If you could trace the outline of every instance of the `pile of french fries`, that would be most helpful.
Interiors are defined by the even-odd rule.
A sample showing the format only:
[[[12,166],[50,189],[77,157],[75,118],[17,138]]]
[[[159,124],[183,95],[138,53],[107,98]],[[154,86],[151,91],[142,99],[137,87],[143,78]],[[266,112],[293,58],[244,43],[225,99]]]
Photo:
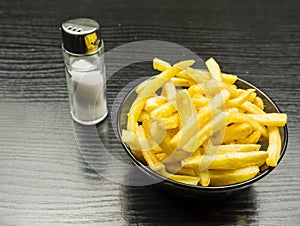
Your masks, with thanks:
[[[259,174],[261,166],[277,166],[282,146],[278,127],[284,126],[287,122],[287,115],[282,113],[265,113],[263,100],[256,93],[255,89],[241,89],[235,85],[237,75],[222,73],[218,64],[212,57],[205,62],[208,70],[195,69],[190,66],[194,64],[193,60],[182,61],[172,65],[156,57],[153,61],[153,67],[161,73],[139,84],[136,89],[137,96],[128,113],[127,129],[122,131],[122,141],[128,145],[135,156],[154,171],[166,177],[179,182],[191,185],[208,186],[221,186],[233,184],[248,180]],[[261,150],[261,142],[267,142],[268,146],[266,150]]]

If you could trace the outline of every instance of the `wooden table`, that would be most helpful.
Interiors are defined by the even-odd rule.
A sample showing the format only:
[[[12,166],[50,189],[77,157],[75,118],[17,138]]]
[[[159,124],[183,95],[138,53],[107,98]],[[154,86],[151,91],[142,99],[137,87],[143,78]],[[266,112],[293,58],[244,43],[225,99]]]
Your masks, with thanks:
[[[190,225],[212,224],[231,225],[298,225],[300,221],[300,151],[299,146],[300,116],[300,5],[299,1],[260,1],[210,0],[192,1],[145,1],[98,0],[82,1],[60,0],[44,1],[17,0],[0,2],[0,184],[0,225],[59,225],[63,224],[78,225]],[[214,57],[220,64],[223,71],[235,74],[252,83],[269,95],[288,116],[289,143],[285,156],[276,169],[261,181],[224,201],[187,200],[172,196],[153,185],[145,186],[126,186],[107,179],[105,175],[101,175],[85,157],[94,154],[94,160],[101,159],[101,150],[88,151],[83,154],[76,142],[73,122],[70,116],[68,99],[61,48],[60,24],[68,19],[82,16],[94,18],[102,23],[102,33],[107,51],[130,42],[148,40],[159,40],[177,44],[187,48],[203,59]],[[151,62],[140,62],[128,66],[109,77],[107,85],[107,94],[110,113],[108,118],[96,128],[104,147],[117,158],[125,162],[130,162],[129,158],[124,152],[112,128],[112,107],[120,92],[127,84],[141,77],[152,75]],[[125,53],[125,58],[130,60],[130,53]]]

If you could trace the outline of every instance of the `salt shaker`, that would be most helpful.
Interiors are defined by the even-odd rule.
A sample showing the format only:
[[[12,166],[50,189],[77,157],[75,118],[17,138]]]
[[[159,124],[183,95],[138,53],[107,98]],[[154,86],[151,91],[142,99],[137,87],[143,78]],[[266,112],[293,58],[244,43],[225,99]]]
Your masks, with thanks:
[[[80,124],[89,125],[94,125],[103,120],[107,116],[106,89],[106,76],[104,60],[104,44],[101,38],[99,24],[94,20],[87,18],[77,18],[69,20],[62,24],[62,38],[63,42],[62,47],[63,56],[65,64],[65,68],[71,113],[73,119]]]

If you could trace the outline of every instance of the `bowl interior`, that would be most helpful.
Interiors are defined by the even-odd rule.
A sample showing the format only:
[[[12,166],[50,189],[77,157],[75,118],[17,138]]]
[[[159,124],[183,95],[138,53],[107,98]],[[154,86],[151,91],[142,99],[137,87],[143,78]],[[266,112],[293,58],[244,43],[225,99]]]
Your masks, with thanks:
[[[230,185],[214,187],[208,186],[209,187],[187,185],[164,177],[157,173],[153,171],[148,167],[139,161],[132,153],[129,147],[125,143],[121,141],[122,130],[126,129],[127,121],[127,115],[137,95],[135,92],[135,88],[133,88],[127,95],[120,106],[118,114],[118,132],[119,138],[123,146],[130,157],[135,164],[145,173],[153,178],[163,182],[168,188],[177,189],[181,189],[181,192],[186,193],[191,190],[193,194],[198,192],[216,192],[221,191],[225,192],[228,191],[232,191],[247,187],[253,183],[259,180],[271,172],[274,168],[265,165],[261,167],[262,169],[258,175],[251,179],[244,182],[239,183]],[[261,97],[264,102],[265,108],[265,112],[270,113],[279,113],[281,112],[274,102],[265,94],[260,90],[249,83],[241,79],[238,79],[235,84],[238,87],[244,89],[255,89],[258,96]],[[279,161],[277,162],[279,163],[283,156],[285,152],[287,144],[287,127],[286,125],[283,127],[279,127],[279,130],[282,142],[282,147]],[[262,143],[262,149],[266,148],[266,145]]]

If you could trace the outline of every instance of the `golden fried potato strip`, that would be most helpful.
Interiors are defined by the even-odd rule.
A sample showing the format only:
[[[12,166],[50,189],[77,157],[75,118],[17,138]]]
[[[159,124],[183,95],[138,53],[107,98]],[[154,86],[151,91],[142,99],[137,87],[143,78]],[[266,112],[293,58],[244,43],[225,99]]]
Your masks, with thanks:
[[[221,170],[211,170],[209,171],[210,179],[210,185],[213,186],[224,186],[234,184],[245,181],[251,179],[256,176],[259,172],[259,167],[257,166],[248,166],[250,167],[241,168],[233,170],[219,171]]]
[[[281,140],[278,127],[270,127],[268,128],[269,136],[269,144],[267,149],[268,157],[266,160],[266,163],[267,165],[275,167],[277,164],[280,156],[281,146]]]
[[[210,155],[206,155],[196,156],[189,159],[182,160],[182,165],[185,167],[195,168],[199,168],[219,170],[228,170],[241,168],[254,165],[259,166],[263,164],[266,160],[269,154],[265,151],[252,151],[250,152],[235,152],[224,154]]]

